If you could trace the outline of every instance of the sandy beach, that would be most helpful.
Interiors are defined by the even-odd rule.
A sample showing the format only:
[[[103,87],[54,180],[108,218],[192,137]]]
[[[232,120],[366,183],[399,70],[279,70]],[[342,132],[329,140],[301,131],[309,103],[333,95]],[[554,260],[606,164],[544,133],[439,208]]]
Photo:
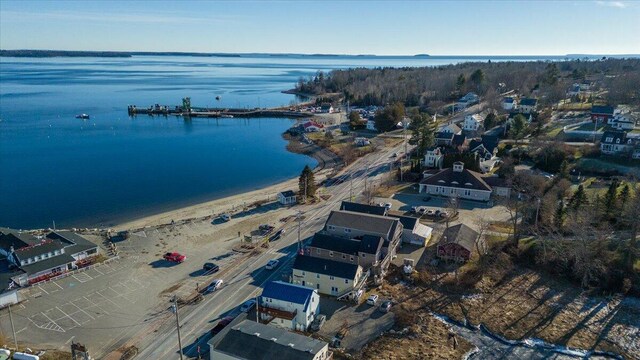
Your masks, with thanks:
[[[137,229],[168,224],[173,221],[177,222],[190,219],[198,219],[213,216],[217,216],[226,212],[232,212],[259,201],[270,202],[277,201],[277,194],[283,191],[290,190],[297,191],[298,187],[298,178],[297,177],[259,189],[201,203],[132,220],[113,226],[112,229],[119,231]],[[303,149],[297,149],[318,161],[318,165],[315,170],[316,181],[320,182],[333,172],[335,166],[340,166],[341,163],[336,162],[336,155],[314,145],[308,145]]]

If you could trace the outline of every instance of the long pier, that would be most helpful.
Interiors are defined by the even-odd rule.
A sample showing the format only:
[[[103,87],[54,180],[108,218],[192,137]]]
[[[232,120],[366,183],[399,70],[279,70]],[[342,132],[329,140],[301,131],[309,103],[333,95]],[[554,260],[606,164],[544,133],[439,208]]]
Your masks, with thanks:
[[[257,108],[253,109],[231,108],[198,108],[194,107],[187,109],[180,106],[167,106],[158,104],[145,108],[140,108],[134,105],[128,105],[128,113],[130,116],[143,115],[154,115],[165,116],[172,115],[193,118],[197,117],[212,118],[233,118],[238,117],[242,118],[251,117],[284,117],[291,118],[312,117],[313,113],[280,108],[272,109],[263,109]]]

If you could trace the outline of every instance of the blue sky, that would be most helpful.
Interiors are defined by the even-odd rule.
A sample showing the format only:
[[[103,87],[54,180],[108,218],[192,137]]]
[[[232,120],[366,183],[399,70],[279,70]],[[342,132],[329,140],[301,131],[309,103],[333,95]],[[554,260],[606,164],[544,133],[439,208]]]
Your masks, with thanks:
[[[640,1],[595,1],[589,0],[571,1],[302,1],[27,1],[0,0],[0,49],[13,49],[230,52],[316,53],[397,55],[425,53],[435,55],[541,55],[584,54],[640,54]]]

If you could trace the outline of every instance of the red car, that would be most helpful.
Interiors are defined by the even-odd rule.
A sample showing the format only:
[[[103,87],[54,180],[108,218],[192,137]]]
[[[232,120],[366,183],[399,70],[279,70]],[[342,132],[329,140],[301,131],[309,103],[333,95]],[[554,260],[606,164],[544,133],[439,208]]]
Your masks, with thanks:
[[[235,319],[231,316],[227,316],[219,321],[217,325],[215,327],[211,329],[211,335],[214,336],[217,334]]]
[[[186,260],[186,256],[176,252],[169,252],[165,254],[164,254],[163,258],[168,261],[177,263],[181,263]]]

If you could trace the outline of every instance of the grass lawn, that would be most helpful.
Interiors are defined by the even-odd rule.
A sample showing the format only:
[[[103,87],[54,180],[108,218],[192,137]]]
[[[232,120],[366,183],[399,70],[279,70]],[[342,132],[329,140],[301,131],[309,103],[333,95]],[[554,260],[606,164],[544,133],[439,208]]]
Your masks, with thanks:
[[[588,124],[583,124],[578,127],[579,128],[572,129],[570,130],[585,131],[593,131],[594,129],[594,124],[586,123]],[[597,126],[596,131],[603,131],[605,127],[605,126],[601,124]]]
[[[566,103],[558,106],[558,110],[563,111],[583,111],[590,110],[593,104],[589,103]]]

